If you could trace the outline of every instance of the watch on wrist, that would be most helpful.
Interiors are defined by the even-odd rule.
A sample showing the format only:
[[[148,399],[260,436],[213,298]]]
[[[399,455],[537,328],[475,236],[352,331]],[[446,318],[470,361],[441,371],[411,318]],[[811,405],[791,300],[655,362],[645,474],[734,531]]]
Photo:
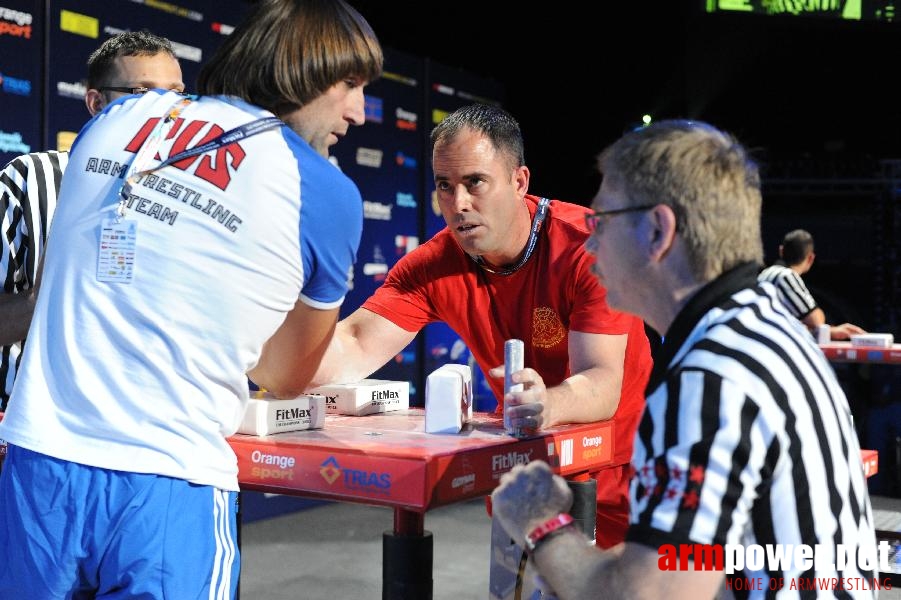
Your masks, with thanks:
[[[525,538],[524,542],[526,551],[530,554],[534,553],[537,546],[543,539],[565,527],[572,525],[574,521],[573,517],[566,513],[560,513],[532,530]]]

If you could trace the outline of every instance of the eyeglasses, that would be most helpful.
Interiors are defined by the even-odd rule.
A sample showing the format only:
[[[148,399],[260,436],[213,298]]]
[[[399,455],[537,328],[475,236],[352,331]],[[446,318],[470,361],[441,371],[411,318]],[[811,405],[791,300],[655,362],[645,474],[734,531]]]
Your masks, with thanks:
[[[142,87],[107,86],[96,88],[100,91],[108,91],[124,93],[124,94],[141,95],[145,94],[152,88]],[[172,91],[182,95],[187,95],[184,91],[176,89],[172,89],[168,91]]]
[[[658,205],[655,204],[642,205],[609,210],[595,210],[585,215],[585,222],[589,233],[600,233],[602,229],[602,224],[607,217],[633,212],[637,212],[649,210]]]

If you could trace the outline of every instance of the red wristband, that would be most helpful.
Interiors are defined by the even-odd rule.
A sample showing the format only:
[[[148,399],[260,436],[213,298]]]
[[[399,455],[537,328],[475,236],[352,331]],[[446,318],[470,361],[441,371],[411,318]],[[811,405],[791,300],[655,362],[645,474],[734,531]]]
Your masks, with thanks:
[[[571,525],[574,521],[572,516],[566,513],[561,513],[540,525],[531,531],[525,538],[525,548],[528,553],[533,553],[539,542],[548,536],[564,527]]]

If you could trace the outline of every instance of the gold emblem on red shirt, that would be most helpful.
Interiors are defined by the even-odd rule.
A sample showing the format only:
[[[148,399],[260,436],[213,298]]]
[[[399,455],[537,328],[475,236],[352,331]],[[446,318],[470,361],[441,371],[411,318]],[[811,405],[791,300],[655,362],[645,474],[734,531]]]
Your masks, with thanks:
[[[532,343],[535,347],[546,348],[550,348],[561,342],[564,338],[566,333],[563,325],[558,315],[552,308],[546,307],[539,307],[534,309],[533,314],[533,330]]]

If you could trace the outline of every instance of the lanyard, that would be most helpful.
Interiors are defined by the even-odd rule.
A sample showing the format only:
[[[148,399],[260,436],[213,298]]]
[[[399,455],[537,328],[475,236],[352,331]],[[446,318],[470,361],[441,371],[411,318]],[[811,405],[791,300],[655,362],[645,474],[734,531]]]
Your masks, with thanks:
[[[519,270],[529,259],[537,244],[539,232],[548,212],[550,199],[546,198],[540,198],[533,221],[525,252],[520,260],[513,266],[498,270],[488,266],[480,256],[469,255],[482,269],[492,274],[505,276],[510,275]]]
[[[162,118],[158,122],[141,147],[129,168],[120,192],[120,200],[116,213],[117,224],[124,217],[126,204],[132,188],[140,178],[181,160],[195,156],[242,140],[277,126],[283,125],[283,121],[276,117],[261,118],[236,127],[201,145],[183,151],[151,168],[145,168],[156,153],[163,139],[167,137],[180,113],[192,101],[192,97],[184,97],[177,100]]]

